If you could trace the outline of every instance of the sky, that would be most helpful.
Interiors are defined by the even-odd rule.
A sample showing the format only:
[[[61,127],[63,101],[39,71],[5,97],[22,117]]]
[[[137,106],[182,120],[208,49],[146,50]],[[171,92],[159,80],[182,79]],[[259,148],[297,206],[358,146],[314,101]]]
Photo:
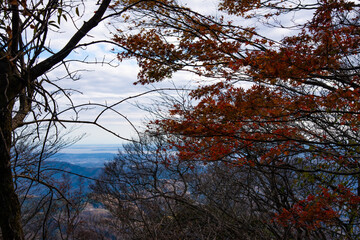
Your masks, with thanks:
[[[84,64],[80,62],[73,62],[68,65],[70,71],[82,70],[75,75],[80,79],[76,81],[69,79],[61,79],[67,74],[64,66],[47,73],[48,79],[59,79],[55,82],[64,89],[73,89],[80,92],[73,92],[71,98],[75,105],[87,103],[97,103],[105,105],[111,105],[130,97],[132,98],[123,102],[115,107],[117,113],[110,111],[106,111],[99,119],[98,123],[116,134],[122,137],[120,138],[112,134],[97,126],[89,124],[65,124],[65,128],[60,131],[68,136],[74,138],[86,134],[77,144],[122,144],[127,142],[123,138],[130,139],[136,139],[137,135],[136,131],[142,131],[149,115],[146,111],[140,109],[135,105],[152,106],[157,100],[160,95],[152,90],[156,89],[169,88],[174,88],[174,84],[180,87],[188,84],[197,78],[195,75],[182,72],[174,74],[173,79],[152,85],[141,86],[132,84],[137,80],[138,66],[135,60],[129,60],[119,63],[116,58],[116,54],[110,50],[114,47],[107,44],[92,45],[82,50],[77,50],[70,55],[67,59],[75,59],[79,60],[84,59],[94,62],[111,62],[111,64]],[[50,41],[49,43],[52,48],[57,50],[61,49],[76,30],[72,22],[61,21],[60,29],[60,33],[53,32],[49,37]],[[182,1],[194,9],[200,11],[211,13],[216,11],[216,0],[204,0]],[[85,41],[91,41],[99,39],[108,39],[112,37],[106,23],[101,23],[99,26],[92,30]],[[78,120],[93,121],[104,108],[102,107],[95,108],[80,112]],[[69,101],[63,97],[58,99],[58,103],[61,109],[65,109],[69,107]],[[95,1],[86,1],[86,11],[91,13],[96,9]],[[67,111],[60,115],[64,119],[73,119],[75,115],[73,111]],[[77,19],[75,23],[79,28],[86,19],[86,15],[82,18]],[[175,91],[170,90],[165,92],[171,94]],[[207,7],[204,8],[205,3]]]
[[[137,64],[135,60],[130,60],[118,63],[115,55],[111,50],[113,46],[99,44],[90,46],[85,49],[76,51],[69,56],[69,59],[86,59],[90,61],[106,62],[111,61],[112,65],[104,64],[83,64],[79,62],[72,62],[69,66],[70,71],[83,70],[78,73],[79,80],[75,81],[68,79],[62,79],[57,83],[63,88],[70,88],[81,92],[81,94],[74,92],[71,97],[75,104],[94,103],[99,103],[105,105],[111,105],[130,97],[139,96],[125,101],[115,107],[117,112],[106,111],[100,118],[98,123],[122,137],[119,138],[108,132],[96,126],[87,124],[65,124],[66,129],[62,130],[71,137],[75,137],[86,134],[77,144],[121,144],[126,142],[123,138],[127,139],[136,138],[136,130],[141,131],[144,127],[145,120],[149,114],[145,111],[139,109],[136,104],[151,106],[156,102],[159,96],[156,92],[145,93],[156,88],[173,88],[173,83],[177,86],[181,86],[196,82],[199,78],[193,74],[187,73],[176,73],[171,80],[146,86],[136,85],[132,85],[136,80],[138,69]],[[56,49],[60,49],[67,42],[69,38],[76,30],[73,23],[62,21],[61,26],[61,33],[52,33],[49,38],[51,46]],[[182,0],[183,3],[195,10],[205,14],[217,14],[217,0]],[[104,22],[91,32],[86,41],[92,41],[98,39],[107,39],[111,38],[110,31]],[[103,108],[99,107],[89,110],[80,112],[80,120],[84,120],[93,121]],[[47,74],[50,79],[59,79],[66,74],[64,67],[61,67]],[[289,33],[283,30],[272,31],[264,30],[264,34],[270,37],[276,38],[280,38]],[[64,97],[57,100],[60,106],[63,110],[69,106],[69,102]],[[85,10],[92,13],[97,5],[92,5],[96,1],[87,1]],[[63,118],[73,118],[75,113],[68,111],[62,114]],[[86,14],[83,19],[79,19],[74,23],[79,27],[86,18]],[[302,18],[297,18],[296,21],[303,21]],[[172,94],[172,90],[167,92]]]

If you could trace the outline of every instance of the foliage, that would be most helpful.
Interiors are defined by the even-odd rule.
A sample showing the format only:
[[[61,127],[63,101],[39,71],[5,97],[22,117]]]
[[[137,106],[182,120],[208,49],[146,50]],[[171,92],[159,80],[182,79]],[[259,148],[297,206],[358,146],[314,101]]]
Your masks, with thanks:
[[[135,18],[130,17],[126,20],[131,26],[132,32],[118,32],[114,37],[114,41],[126,46],[128,51],[118,53],[120,60],[135,56],[140,64],[139,83],[143,84],[161,80],[180,70],[190,71],[206,79],[219,79],[191,92],[191,96],[196,100],[192,108],[184,108],[180,105],[174,105],[168,119],[154,121],[153,132],[175,134],[180,140],[169,142],[179,150],[178,157],[182,160],[201,160],[206,163],[220,160],[228,162],[230,166],[285,170],[299,174],[298,185],[311,182],[313,187],[304,195],[296,195],[284,209],[273,209],[275,213],[273,220],[291,229],[304,227],[310,230],[325,228],[342,238],[358,238],[360,233],[358,209],[360,204],[359,171],[359,112],[359,46],[360,42],[359,25],[359,5],[351,1],[256,1],[225,1],[220,1],[219,9],[233,16],[234,21],[226,21],[227,16],[206,16],[173,3],[163,2],[149,10],[139,9]],[[260,31],[253,27],[241,26],[239,18],[244,20],[260,20],[272,30],[287,29],[292,31],[280,40],[272,39],[260,35]],[[299,14],[310,17],[304,21],[282,22],[282,18],[293,16],[295,19]],[[160,15],[151,11],[156,7],[164,9]],[[245,89],[240,82],[250,82],[253,86]],[[137,28],[142,30],[133,32]]]
[[[341,235],[339,225],[323,226],[322,223],[334,224],[334,218],[338,216],[328,206],[332,204],[343,204],[341,194],[351,194],[343,188],[342,192],[335,193],[322,188],[321,196],[308,195],[318,189],[318,183],[305,178],[301,173],[294,174],[293,170],[275,168],[271,166],[258,165],[238,167],[230,164],[232,158],[225,158],[220,161],[209,162],[205,167],[202,161],[194,160],[183,161],[173,156],[177,149],[170,151],[162,151],[170,143],[162,136],[153,136],[143,135],[143,142],[125,145],[123,150],[111,162],[107,163],[99,179],[92,187],[93,191],[91,195],[94,200],[99,202],[110,212],[110,216],[106,217],[108,232],[123,239],[151,238],[164,239],[175,236],[186,239],[338,239]],[[173,161],[168,161],[170,154]],[[355,210],[357,205],[353,203]]]
[[[46,123],[45,140],[51,127],[60,122],[80,122],[60,119],[57,98],[60,94],[69,99],[70,108],[77,115],[82,106],[73,106],[69,92],[47,77],[50,71],[62,64],[69,77],[74,77],[67,67],[68,55],[78,48],[97,43],[97,41],[82,42],[88,33],[104,20],[114,17],[114,36],[111,43],[123,48],[118,53],[119,60],[135,57],[140,65],[138,83],[145,84],[163,80],[182,70],[192,72],[203,78],[212,80],[190,93],[195,104],[188,108],[180,104],[172,107],[169,118],[153,121],[151,132],[173,134],[164,148],[157,149],[165,166],[181,164],[190,172],[192,166],[185,161],[203,161],[211,166],[217,161],[224,161],[230,169],[254,171],[264,174],[265,180],[258,173],[255,187],[245,189],[256,189],[263,183],[264,192],[254,191],[250,203],[255,199],[270,203],[265,210],[271,214],[272,224],[281,230],[270,229],[271,233],[284,238],[310,236],[310,231],[314,231],[313,238],[359,238],[359,173],[359,106],[359,6],[356,2],[340,0],[299,1],[259,0],[246,1],[219,0],[219,9],[224,14],[204,15],[170,0],[147,0],[99,1],[95,11],[87,15],[88,7],[81,1],[5,1],[0,1],[0,203],[0,225],[4,239],[24,239],[21,223],[20,203],[15,191],[11,155],[14,132],[29,124]],[[48,44],[49,31],[61,32],[63,21],[72,21],[82,15],[91,17],[80,26],[61,49],[53,49]],[[174,208],[162,209],[152,203],[147,210],[160,220],[154,225],[146,225],[143,212],[138,212],[143,225],[156,229],[168,218],[164,218],[169,210],[179,210]],[[288,30],[288,34],[279,40],[260,35],[263,27],[268,27],[272,30]],[[215,219],[206,210],[199,221]],[[242,86],[243,82],[252,84],[248,89]],[[255,22],[263,23],[262,27],[256,28]],[[98,115],[112,107],[102,105],[105,110]],[[56,89],[52,92],[46,84]],[[262,199],[265,192],[271,194]],[[97,119],[91,123],[98,126]],[[177,156],[171,151],[176,148]],[[176,196],[179,192],[169,191]],[[300,15],[306,18],[296,19]]]

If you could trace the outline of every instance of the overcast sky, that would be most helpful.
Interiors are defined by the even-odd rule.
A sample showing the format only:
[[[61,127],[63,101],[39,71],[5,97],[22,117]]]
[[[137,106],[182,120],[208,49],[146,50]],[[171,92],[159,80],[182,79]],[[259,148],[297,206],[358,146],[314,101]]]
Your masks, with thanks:
[[[85,58],[89,61],[113,61],[112,66],[105,64],[83,64],[79,62],[74,62],[69,65],[71,71],[80,70],[84,70],[77,73],[79,80],[75,81],[68,79],[62,79],[55,83],[63,88],[68,89],[74,89],[82,93],[72,93],[72,99],[75,105],[86,103],[97,103],[111,105],[132,96],[140,95],[150,90],[157,88],[172,88],[175,81],[179,86],[186,84],[197,77],[190,74],[177,73],[172,80],[150,86],[132,85],[137,79],[138,67],[135,60],[130,60],[120,63],[115,59],[115,55],[111,50],[114,46],[98,44],[90,46],[83,50],[78,50],[70,55],[68,59],[75,59],[80,60]],[[158,95],[155,91],[139,97],[133,98],[118,105],[114,108],[122,115],[109,111],[101,116],[99,123],[119,135],[125,138],[129,138],[136,137],[136,132],[128,120],[140,131],[144,125],[144,120],[148,114],[135,106],[135,104],[151,104]],[[67,129],[63,130],[64,133],[70,131],[67,136],[74,137],[85,134],[87,135],[77,144],[120,144],[126,142],[96,126],[84,124],[66,124]],[[61,21],[61,33],[52,33],[49,38],[51,47],[58,50],[62,48],[76,30],[72,22]],[[96,28],[91,31],[89,36],[85,41],[100,39],[109,39],[111,35],[106,23],[102,23]],[[188,2],[195,9],[201,11],[216,12],[216,1],[193,0]],[[93,121],[103,108],[94,108],[80,113],[80,120],[86,120]],[[49,79],[59,79],[66,75],[65,69],[61,67],[48,74]],[[97,6],[95,5],[96,1],[86,1],[86,12],[93,13]],[[61,109],[68,107],[69,103],[64,97],[58,100]],[[82,19],[79,19],[75,22],[78,28],[87,19],[86,14]],[[62,114],[63,118],[70,118],[75,115],[70,110],[67,114]]]
[[[138,66],[134,60],[125,61],[119,64],[116,60],[112,63],[116,67],[103,64],[82,64],[75,62],[70,65],[70,70],[82,69],[87,71],[79,71],[79,80],[74,82],[73,80],[67,79],[59,81],[60,87],[75,89],[82,92],[82,94],[73,94],[72,98],[75,104],[90,103],[98,103],[110,105],[129,97],[138,95],[154,88],[154,86],[150,86],[132,85],[136,80],[138,70]],[[116,144],[125,142],[118,138],[96,126],[82,124],[77,126],[76,130],[72,130],[70,136],[77,136],[86,133],[86,137],[77,143],[82,144]],[[150,104],[156,97],[155,92],[120,104],[115,109],[125,117],[140,130],[147,113],[138,109],[133,104],[137,102],[144,104]],[[120,115],[108,112],[102,116],[99,122],[116,133],[126,138],[131,138],[136,136],[135,132],[132,126]],[[82,51],[78,50],[69,57],[78,60],[87,57],[88,61],[101,60],[109,61],[115,59],[115,54],[111,52],[112,46],[106,45],[93,45]],[[59,49],[67,42],[72,33],[76,30],[72,23],[62,21],[62,34],[56,33],[51,36],[51,46]],[[183,0],[183,2],[197,11],[207,14],[217,14],[216,0]],[[105,24],[102,24],[92,31],[88,39],[107,39],[111,36]],[[195,75],[179,73],[174,75],[171,81],[175,82],[179,87],[197,79]],[[102,109],[99,108],[86,111],[81,113],[81,120],[93,120]],[[268,31],[264,30],[264,33],[269,37],[281,38],[288,33],[285,31],[275,30]],[[65,68],[59,68],[48,75],[50,79],[60,78],[65,75]],[[155,88],[172,87],[169,82],[155,84]],[[91,6],[96,1],[86,1],[86,7],[95,9],[95,5]],[[58,101],[63,108],[67,106],[68,102],[63,98]],[[85,19],[80,19],[77,23],[78,28]],[[300,17],[296,21],[303,21]],[[68,114],[63,117],[71,116]],[[70,125],[66,125],[69,129]]]

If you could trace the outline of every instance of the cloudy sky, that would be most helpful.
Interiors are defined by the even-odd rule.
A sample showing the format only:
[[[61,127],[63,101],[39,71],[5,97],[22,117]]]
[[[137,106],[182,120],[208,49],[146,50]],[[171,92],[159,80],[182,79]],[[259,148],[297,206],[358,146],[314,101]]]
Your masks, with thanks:
[[[166,88],[174,88],[173,84],[175,81],[177,86],[182,86],[192,81],[197,77],[190,74],[178,73],[171,80],[153,85],[144,86],[132,84],[136,81],[138,70],[137,64],[135,60],[130,60],[120,63],[116,60],[116,56],[111,50],[114,46],[98,44],[92,45],[82,50],[78,50],[70,55],[68,59],[85,59],[90,62],[111,62],[111,64],[86,64],[79,62],[73,62],[68,65],[70,71],[82,70],[74,75],[80,79],[76,81],[69,79],[61,79],[66,75],[66,71],[64,67],[60,67],[51,72],[47,76],[51,79],[60,79],[55,83],[63,88],[68,89],[73,89],[82,93],[73,92],[71,97],[75,105],[90,103],[96,103],[109,106],[120,101],[125,101],[115,107],[116,112],[109,110],[102,114],[98,121],[98,123],[124,138],[136,138],[136,133],[135,128],[140,132],[144,124],[145,120],[149,114],[145,111],[139,109],[135,104],[143,104],[149,107],[159,95],[151,90]],[[81,136],[79,135],[87,134],[77,144],[120,144],[126,141],[113,135],[96,126],[87,124],[66,124],[66,129],[61,131],[71,137]],[[50,41],[49,44],[52,48],[57,50],[62,48],[76,30],[87,18],[88,13],[93,13],[97,6],[95,5],[96,1],[85,1],[86,7],[83,18],[75,20],[76,27],[72,22],[61,21],[61,25],[60,32],[54,32],[49,36]],[[197,10],[210,13],[216,11],[216,0],[191,0],[193,1],[182,1]],[[85,41],[91,41],[99,39],[109,39],[111,35],[106,23],[102,23],[96,28],[92,30]],[[79,120],[86,121],[93,121],[104,108],[102,107],[95,107],[85,111],[81,111],[79,115]],[[61,109],[65,109],[69,107],[69,101],[64,97],[57,100]],[[75,115],[73,111],[67,111],[61,115],[63,119],[73,119]],[[170,94],[173,91],[166,91]],[[204,8],[205,3],[207,7]],[[130,97],[131,99],[125,100]]]
[[[108,106],[130,97],[140,95],[150,90],[157,88],[173,88],[172,81],[178,86],[187,85],[197,79],[197,77],[188,73],[176,73],[171,81],[156,84],[153,86],[148,86],[132,85],[136,80],[138,69],[136,61],[131,60],[118,63],[115,58],[115,54],[110,51],[113,46],[99,44],[90,46],[85,49],[77,51],[71,54],[70,59],[76,59],[80,60],[85,58],[89,61],[113,61],[111,66],[107,64],[83,64],[79,62],[74,62],[69,65],[71,71],[82,69],[78,74],[79,80],[75,81],[68,79],[63,79],[59,81],[59,85],[64,88],[69,88],[77,90],[81,92],[81,94],[75,92],[72,96],[75,105],[87,103],[100,103]],[[137,103],[150,105],[156,98],[158,94],[151,92],[140,97],[132,98],[119,104],[115,108],[118,113],[114,112],[108,111],[101,116],[99,123],[115,133],[125,138],[137,137],[133,126],[127,121],[130,121],[140,131],[147,113],[134,106]],[[76,130],[73,130],[70,123],[65,126],[71,130],[70,136],[78,136],[85,133],[86,135],[78,144],[116,144],[124,143],[124,139],[118,138],[96,126],[84,124],[76,125]],[[77,30],[72,23],[63,21],[61,27],[61,33],[53,33],[50,38],[52,47],[59,50],[68,40],[71,35]],[[193,9],[206,14],[217,14],[217,0],[183,0],[182,2]],[[109,39],[111,36],[105,24],[102,24],[92,31],[86,41],[98,39]],[[99,107],[81,112],[80,116],[80,120],[93,121],[103,108]],[[271,31],[263,30],[268,37],[280,38],[288,33],[283,30],[276,30],[272,29]],[[56,70],[48,74],[50,79],[58,79],[65,76],[65,68],[61,67]],[[86,1],[86,10],[92,13],[95,8],[95,1]],[[60,98],[59,103],[62,109],[69,107],[69,102],[64,98]],[[63,114],[63,118],[71,118],[74,114],[70,112]],[[78,28],[86,18],[86,14],[85,17],[76,21]],[[296,21],[303,21],[300,17]]]

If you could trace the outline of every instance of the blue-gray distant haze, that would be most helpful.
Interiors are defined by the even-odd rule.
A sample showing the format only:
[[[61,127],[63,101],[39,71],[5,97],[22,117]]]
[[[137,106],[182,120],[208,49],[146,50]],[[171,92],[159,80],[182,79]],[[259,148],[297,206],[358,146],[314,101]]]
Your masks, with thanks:
[[[73,145],[62,150],[48,159],[42,164],[42,168],[51,171],[51,169],[58,169],[61,171],[56,171],[52,174],[52,178],[59,180],[66,176],[67,176],[73,189],[78,189],[82,184],[82,189],[84,193],[89,192],[89,186],[94,183],[94,179],[98,177],[102,170],[106,162],[113,160],[122,145],[110,144],[99,145],[95,144],[90,145]],[[80,178],[79,176],[85,176]]]
[[[87,145],[74,145],[62,150],[49,159],[48,161],[60,162],[64,162],[84,167],[103,167],[105,162],[111,161],[115,157],[118,152],[119,148],[121,148],[121,145],[112,144],[102,145],[91,144]]]

